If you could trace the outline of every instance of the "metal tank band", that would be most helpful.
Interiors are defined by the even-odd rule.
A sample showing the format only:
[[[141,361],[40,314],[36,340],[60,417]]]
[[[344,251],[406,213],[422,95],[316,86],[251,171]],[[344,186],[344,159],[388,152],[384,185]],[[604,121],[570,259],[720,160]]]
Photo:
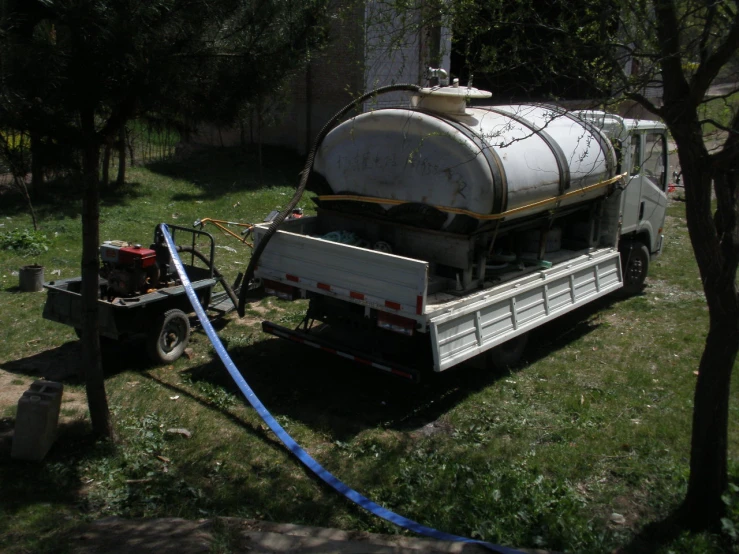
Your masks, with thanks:
[[[594,123],[578,116],[570,111],[556,105],[542,104],[536,106],[552,110],[582,126],[596,138],[601,149],[601,151],[611,153],[611,156],[605,155],[606,167],[609,174],[615,170],[616,164],[615,154],[608,138],[603,133],[601,129],[597,127]]]
[[[495,150],[468,127],[448,117],[445,117],[441,114],[425,110],[418,109],[413,112],[419,112],[442,121],[452,127],[472,141],[480,150],[487,161],[493,177],[494,201],[492,211],[498,213],[504,212],[507,208],[508,192],[508,184],[506,174],[500,158]]]

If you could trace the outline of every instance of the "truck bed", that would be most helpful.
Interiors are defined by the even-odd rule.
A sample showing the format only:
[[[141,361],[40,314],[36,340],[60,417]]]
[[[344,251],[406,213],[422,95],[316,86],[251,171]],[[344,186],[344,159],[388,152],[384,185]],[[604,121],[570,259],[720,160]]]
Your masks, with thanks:
[[[467,292],[454,290],[453,281],[446,280],[447,289],[429,293],[437,287],[429,273],[430,262],[325,240],[312,235],[317,229],[316,217],[288,222],[273,236],[260,261],[256,276],[308,291],[413,319],[418,322],[418,331],[428,333],[433,350],[434,370],[441,371],[530,330],[545,322],[622,287],[620,257],[616,248],[610,247],[578,251],[562,250],[546,255],[552,266],[548,268],[527,267],[514,270],[485,281],[485,286]],[[255,230],[256,241],[262,237],[268,225],[257,225]]]

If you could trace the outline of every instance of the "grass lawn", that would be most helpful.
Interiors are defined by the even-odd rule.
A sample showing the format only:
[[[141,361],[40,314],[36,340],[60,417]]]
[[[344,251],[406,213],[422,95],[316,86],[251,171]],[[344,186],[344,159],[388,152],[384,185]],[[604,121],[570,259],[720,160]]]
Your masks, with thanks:
[[[588,553],[638,547],[648,524],[662,520],[679,504],[686,487],[693,386],[707,328],[707,310],[687,236],[683,203],[673,199],[669,208],[663,257],[653,263],[645,293],[628,299],[612,297],[578,310],[538,330],[530,339],[525,362],[514,373],[496,374],[462,366],[410,386],[367,369],[262,334],[261,319],[297,325],[306,305],[267,298],[253,305],[243,320],[231,315],[217,327],[240,371],[281,424],[320,462],[355,489],[400,514],[445,531],[515,546]],[[82,522],[112,515],[127,517],[178,516],[188,518],[230,516],[391,533],[398,529],[356,508],[314,479],[288,454],[239,395],[202,332],[192,333],[192,356],[165,367],[151,367],[140,343],[116,344],[105,352],[106,386],[120,445],[90,442],[82,380],[74,375],[79,363],[79,345],[72,329],[41,319],[44,293],[18,293],[18,267],[36,262],[45,266],[47,280],[79,275],[80,203],[68,189],[55,188],[36,204],[49,249],[36,255],[0,250],[0,435],[12,427],[17,399],[30,382],[42,376],[61,378],[66,385],[59,439],[45,460],[37,464],[11,461],[6,438],[0,451],[0,550],[11,553],[64,551],[66,532]],[[131,169],[125,188],[104,194],[101,212],[101,240],[122,239],[149,244],[155,225],[161,221],[189,226],[200,217],[256,222],[289,200],[303,161],[277,151],[270,152],[262,176],[251,158],[236,150],[212,150],[187,161]],[[725,499],[731,508],[723,536],[672,534],[649,552],[739,552],[739,495],[734,487]],[[212,230],[219,246],[215,264],[231,279],[247,263],[250,249]],[[21,201],[0,197],[0,233],[31,227]],[[731,478],[739,484],[739,403],[733,387],[729,447]],[[171,428],[188,428],[191,439],[166,432]]]

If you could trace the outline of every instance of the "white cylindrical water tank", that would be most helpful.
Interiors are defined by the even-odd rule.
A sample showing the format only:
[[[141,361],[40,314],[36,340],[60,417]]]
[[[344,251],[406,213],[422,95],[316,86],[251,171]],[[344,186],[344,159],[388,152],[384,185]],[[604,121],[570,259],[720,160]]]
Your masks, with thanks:
[[[609,140],[594,126],[557,107],[540,105],[514,105],[464,108],[464,104],[451,105],[448,98],[436,98],[432,94],[415,100],[416,108],[381,109],[359,115],[339,125],[328,134],[317,152],[314,169],[325,178],[334,193],[391,200],[383,205],[386,209],[401,203],[430,205],[449,213],[448,223],[456,214],[465,213],[484,222],[491,215],[514,211],[504,217],[508,220],[596,198],[606,193],[607,187],[590,187],[614,177],[616,166],[615,152]]]

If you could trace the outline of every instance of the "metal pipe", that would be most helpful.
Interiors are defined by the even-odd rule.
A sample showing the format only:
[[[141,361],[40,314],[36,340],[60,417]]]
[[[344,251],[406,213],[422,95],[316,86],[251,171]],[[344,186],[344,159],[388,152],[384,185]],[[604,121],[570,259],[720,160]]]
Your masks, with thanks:
[[[429,67],[427,71],[427,78],[439,78],[439,86],[448,86],[449,82],[449,77],[448,73],[445,69],[441,68],[433,68]]]

